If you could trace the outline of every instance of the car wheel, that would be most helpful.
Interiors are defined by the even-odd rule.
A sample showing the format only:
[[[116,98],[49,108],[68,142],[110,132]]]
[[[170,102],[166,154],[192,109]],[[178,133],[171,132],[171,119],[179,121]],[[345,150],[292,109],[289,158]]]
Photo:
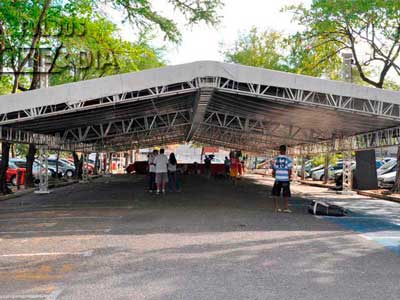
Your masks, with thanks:
[[[11,183],[14,187],[15,186],[17,185],[17,181],[16,176],[13,176],[11,179]]]
[[[73,171],[71,170],[67,170],[65,174],[67,176],[65,177],[71,178],[73,175]]]
[[[323,174],[320,178],[320,181],[324,181],[324,176]]]

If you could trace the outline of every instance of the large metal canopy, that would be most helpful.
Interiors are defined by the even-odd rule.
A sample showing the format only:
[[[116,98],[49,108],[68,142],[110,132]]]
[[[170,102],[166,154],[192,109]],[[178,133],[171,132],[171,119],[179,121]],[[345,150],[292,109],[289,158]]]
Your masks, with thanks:
[[[280,144],[295,145],[311,145],[337,138],[348,137],[398,126],[400,122],[400,93],[359,86],[352,84],[269,70],[238,65],[207,61],[193,63],[112,76],[42,89],[0,97],[0,139],[21,140],[21,132],[28,132],[53,137],[52,142],[62,148],[118,150],[189,141],[259,152],[274,149]],[[40,135],[27,135],[26,141],[36,137]]]

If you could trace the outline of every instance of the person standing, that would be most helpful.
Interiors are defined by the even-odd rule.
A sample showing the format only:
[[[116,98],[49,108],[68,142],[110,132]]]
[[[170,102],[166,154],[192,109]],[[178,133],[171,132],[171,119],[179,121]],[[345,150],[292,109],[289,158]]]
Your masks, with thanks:
[[[231,153],[230,151],[230,176],[232,180],[233,184],[235,184],[236,186],[238,175],[238,165],[239,161],[237,157],[236,158],[236,154],[233,150]]]
[[[207,179],[210,179],[211,175],[211,160],[210,156],[207,155],[204,160],[205,172],[205,174]]]
[[[166,185],[168,182],[168,159],[166,155],[164,153],[164,149],[160,149],[160,154],[156,156],[154,160],[156,177],[157,193],[158,194],[160,194],[160,189],[164,195],[165,191]]]
[[[275,177],[274,185],[272,191],[272,195],[274,198],[275,212],[279,212],[283,211],[279,207],[279,199],[282,193],[283,198],[284,206],[283,212],[287,213],[291,213],[291,211],[288,207],[288,200],[291,196],[290,185],[290,181],[292,174],[292,161],[286,154],[286,145],[281,145],[279,149],[280,154],[273,161],[272,167],[273,169],[273,177]]]
[[[156,156],[158,155],[158,150],[153,150],[153,152],[149,154],[148,160],[149,170],[149,192],[152,193],[156,188],[155,178],[156,176],[155,169],[156,169],[154,161]]]
[[[177,191],[177,161],[174,153],[171,153],[169,157],[168,164],[168,180],[169,190],[175,192]]]
[[[229,177],[230,171],[230,161],[228,157],[225,157],[224,164],[225,172],[225,176],[228,180]]]

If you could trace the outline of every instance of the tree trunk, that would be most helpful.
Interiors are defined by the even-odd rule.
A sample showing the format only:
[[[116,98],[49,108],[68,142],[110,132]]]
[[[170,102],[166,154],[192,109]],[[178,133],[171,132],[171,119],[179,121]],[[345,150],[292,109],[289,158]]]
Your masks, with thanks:
[[[400,191],[400,168],[398,168],[396,174],[396,179],[394,184],[391,190],[392,193],[399,193]],[[399,164],[400,160],[400,146],[398,146],[397,157],[397,161]]]
[[[11,152],[11,158],[15,158],[16,156],[16,150],[15,152],[16,145],[15,144],[11,144],[10,148]]]
[[[96,153],[94,167],[94,169],[93,174],[96,175],[98,174],[99,166],[99,154],[97,151]]]
[[[59,172],[59,168],[58,164],[59,162],[59,158],[60,150],[57,150],[56,161],[56,177],[57,181],[59,178],[58,174]]]
[[[2,142],[2,155],[0,169],[0,192],[4,195],[11,193],[11,190],[8,188],[6,180],[6,175],[8,167],[9,158],[10,144],[6,142]]]
[[[325,154],[324,169],[324,176],[323,183],[326,184],[327,184],[329,176],[329,162],[330,158],[329,157],[329,153],[327,153]]]
[[[26,160],[26,164],[25,183],[25,187],[28,188],[34,187],[34,182],[35,180],[33,174],[33,164],[35,160],[36,151],[36,147],[35,144],[29,144],[28,155],[27,153]]]
[[[79,160],[79,158],[76,152],[74,151],[72,154],[73,156],[75,168],[75,178],[79,180],[80,179],[82,179],[83,168],[83,154]]]

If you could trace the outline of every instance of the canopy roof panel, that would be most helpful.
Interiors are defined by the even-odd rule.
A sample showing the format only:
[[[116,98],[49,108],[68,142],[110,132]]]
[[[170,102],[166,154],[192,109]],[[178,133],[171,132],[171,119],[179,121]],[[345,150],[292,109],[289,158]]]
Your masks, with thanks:
[[[60,136],[62,140],[106,148],[150,146],[172,142],[195,141],[234,148],[258,151],[274,148],[280,144],[296,145],[313,143],[328,140],[335,136],[347,136],[397,126],[400,122],[400,93],[359,86],[352,84],[239,65],[205,61],[101,78],[0,97],[0,125],[43,134]]]

